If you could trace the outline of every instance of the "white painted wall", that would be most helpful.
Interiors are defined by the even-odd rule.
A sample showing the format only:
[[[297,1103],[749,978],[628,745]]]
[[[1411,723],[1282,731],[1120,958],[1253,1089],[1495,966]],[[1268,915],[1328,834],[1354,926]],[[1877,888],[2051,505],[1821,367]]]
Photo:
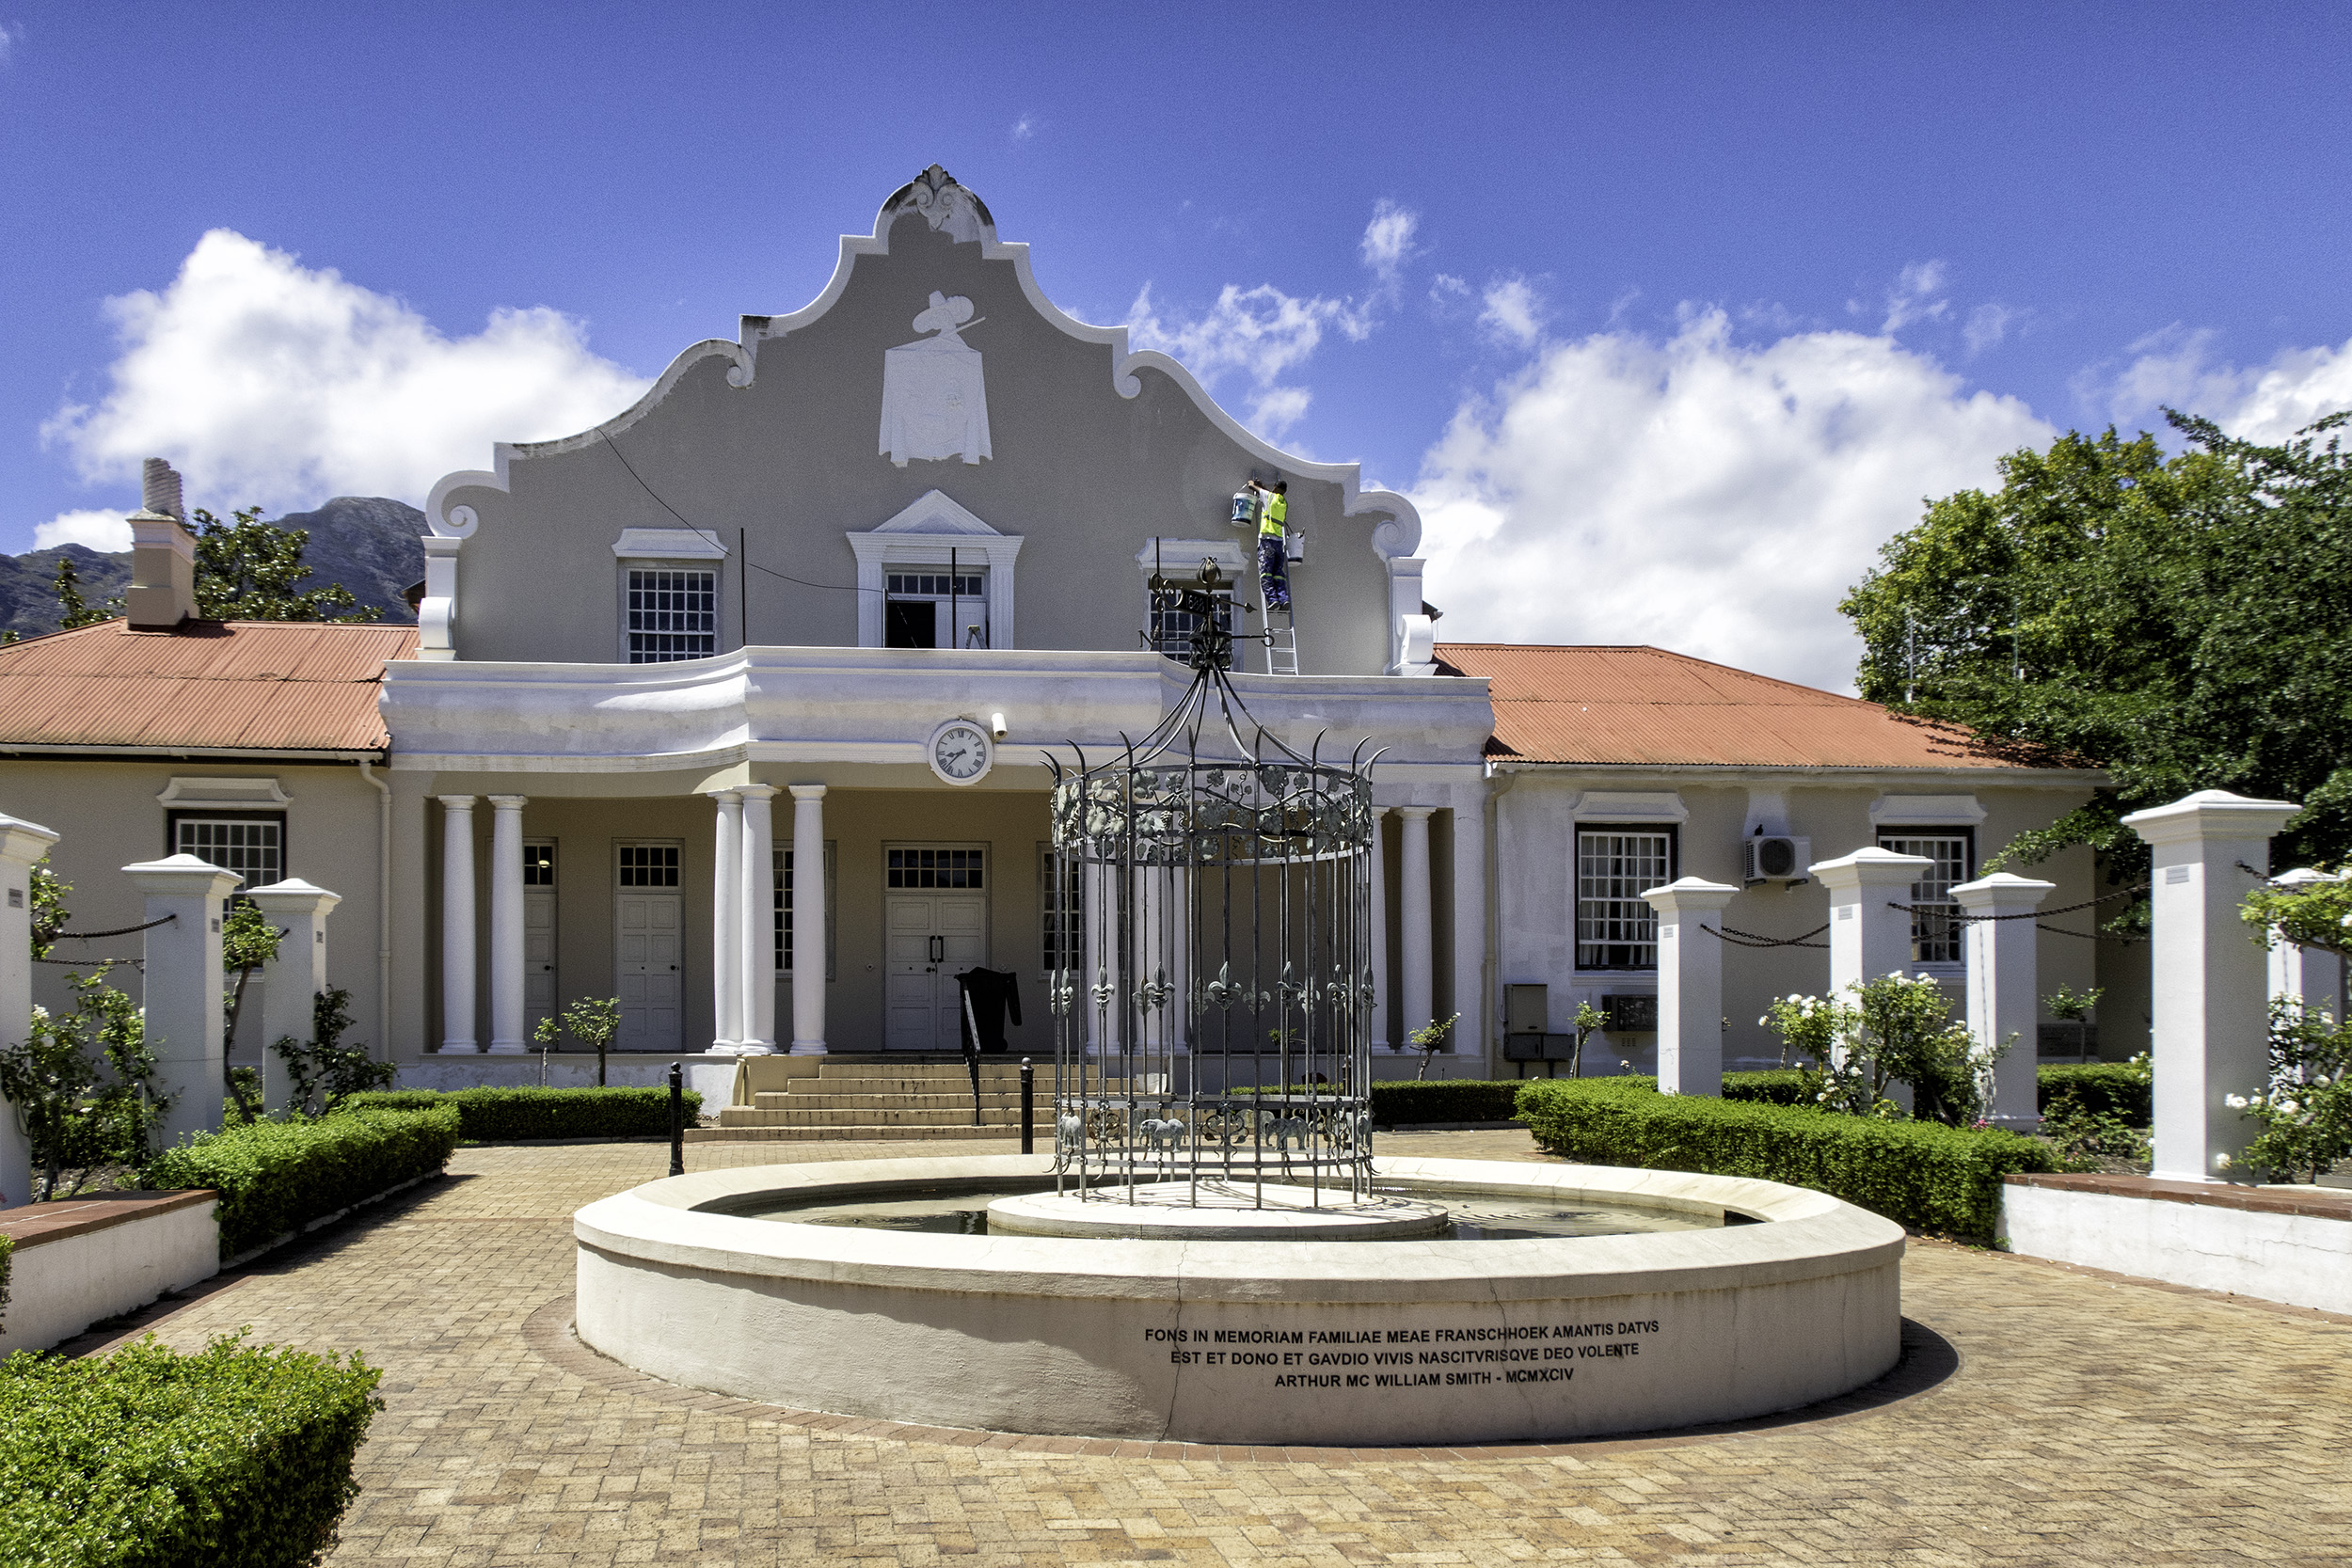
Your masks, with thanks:
[[[2055,1188],[2006,1184],[1998,1237],[2012,1252],[2129,1275],[2335,1312],[2352,1312],[2352,1220],[2265,1212]]]
[[[208,1200],[117,1223],[96,1230],[43,1240],[21,1239],[13,1254],[9,1304],[0,1310],[0,1351],[45,1350],[84,1331],[91,1323],[147,1305],[167,1291],[182,1290],[216,1275],[220,1271],[215,1202]]]

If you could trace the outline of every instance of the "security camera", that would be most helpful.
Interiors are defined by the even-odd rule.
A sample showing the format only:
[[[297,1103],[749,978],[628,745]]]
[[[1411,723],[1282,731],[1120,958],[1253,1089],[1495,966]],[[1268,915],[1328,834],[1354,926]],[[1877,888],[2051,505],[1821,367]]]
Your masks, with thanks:
[[[1008,727],[1005,715],[1001,712],[991,713],[989,723],[993,738],[1000,741],[1004,739],[1008,732]]]

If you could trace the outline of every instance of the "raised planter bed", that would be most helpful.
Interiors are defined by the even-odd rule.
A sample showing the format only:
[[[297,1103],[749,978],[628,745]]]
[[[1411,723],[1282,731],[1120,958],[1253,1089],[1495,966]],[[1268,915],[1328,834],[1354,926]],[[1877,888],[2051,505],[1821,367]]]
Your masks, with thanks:
[[[215,1275],[220,1268],[215,1193],[209,1190],[118,1193],[0,1211],[0,1232],[14,1240],[8,1305],[0,1310],[0,1353],[46,1349],[79,1334],[94,1323],[145,1306],[168,1291],[183,1290]]]
[[[2141,1277],[2329,1311],[2352,1313],[2352,1194],[2309,1186],[2249,1186],[2106,1174],[2026,1174],[2009,1176],[2004,1183],[2000,1239],[2012,1252]]]

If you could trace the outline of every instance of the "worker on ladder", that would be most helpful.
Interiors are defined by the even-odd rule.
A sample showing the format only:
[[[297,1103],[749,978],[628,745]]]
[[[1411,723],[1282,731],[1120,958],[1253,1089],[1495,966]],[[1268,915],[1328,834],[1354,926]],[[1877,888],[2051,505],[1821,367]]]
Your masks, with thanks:
[[[1287,576],[1286,499],[1287,481],[1278,481],[1264,496],[1259,517],[1258,533],[1258,561],[1263,600],[1269,611],[1278,606],[1287,610],[1292,602]]]

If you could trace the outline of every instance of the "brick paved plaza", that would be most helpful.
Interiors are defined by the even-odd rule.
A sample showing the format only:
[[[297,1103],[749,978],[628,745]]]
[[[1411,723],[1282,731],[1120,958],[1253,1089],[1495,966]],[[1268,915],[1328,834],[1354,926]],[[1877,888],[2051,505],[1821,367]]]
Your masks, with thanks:
[[[2352,1322],[2103,1277],[1931,1242],[1915,1242],[1905,1262],[1905,1314],[1926,1328],[1909,1379],[1846,1414],[1677,1438],[1581,1444],[1538,1451],[1288,1456],[1135,1445],[1085,1453],[851,1420],[818,1421],[655,1386],[591,1355],[568,1338],[574,1209],[666,1171],[666,1148],[632,1145],[461,1148],[447,1178],[219,1286],[155,1324],[178,1347],[249,1323],[261,1340],[361,1352],[387,1375],[336,1565],[870,1562],[1645,1563],[2342,1563],[2352,1560]],[[695,1145],[689,1168],[915,1152],[905,1145]],[[1386,1153],[1542,1159],[1515,1131],[1390,1136]],[[1011,1152],[1009,1146],[963,1142],[953,1153]]]

